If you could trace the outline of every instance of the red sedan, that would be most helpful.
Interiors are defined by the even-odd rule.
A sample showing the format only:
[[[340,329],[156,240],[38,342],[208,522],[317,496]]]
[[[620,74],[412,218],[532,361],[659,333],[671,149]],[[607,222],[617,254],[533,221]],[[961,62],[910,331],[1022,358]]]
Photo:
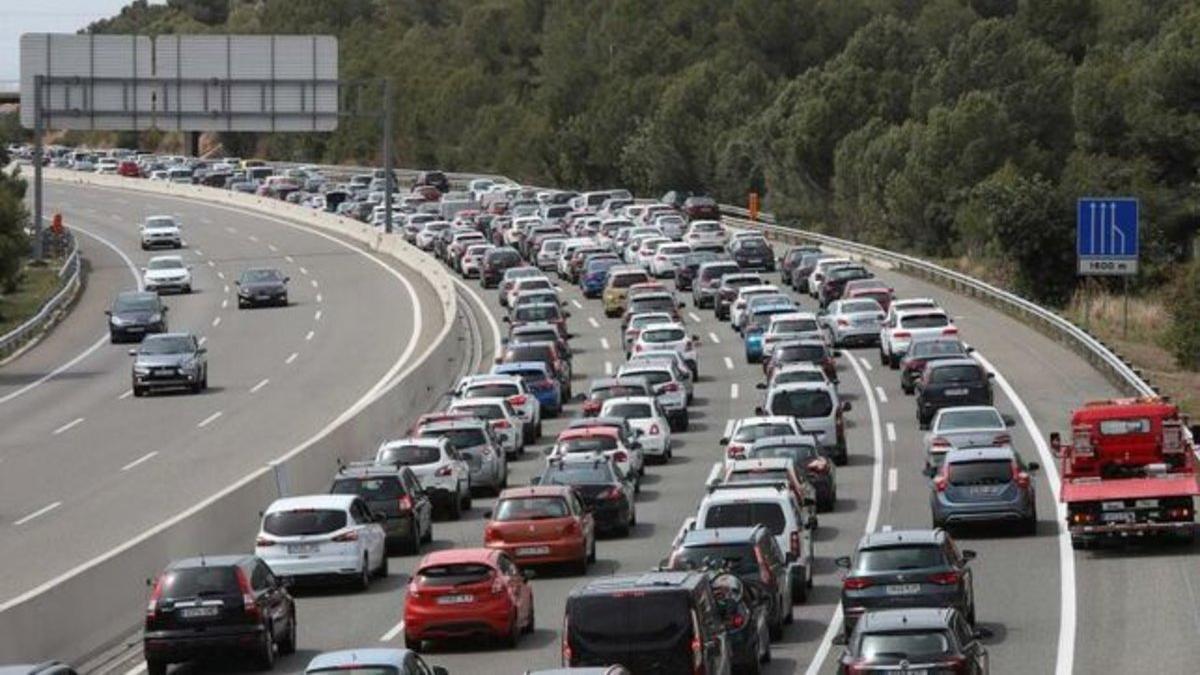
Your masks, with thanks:
[[[527,577],[504,551],[484,548],[440,550],[422,557],[408,586],[404,614],[405,643],[408,648],[419,652],[424,641],[483,635],[494,636],[502,640],[508,647],[516,647],[521,634],[532,632],[535,624],[533,593]]]
[[[586,573],[587,565],[595,560],[595,529],[592,514],[585,509],[581,500],[570,486],[533,486],[506,489],[499,496],[495,511],[484,513],[488,519],[484,533],[484,546],[506,552],[521,565],[571,563],[580,574]]]

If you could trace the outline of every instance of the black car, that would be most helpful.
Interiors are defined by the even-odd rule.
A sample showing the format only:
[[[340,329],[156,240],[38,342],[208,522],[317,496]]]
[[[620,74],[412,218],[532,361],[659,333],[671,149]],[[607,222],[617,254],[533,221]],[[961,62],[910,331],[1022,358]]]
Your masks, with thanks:
[[[745,458],[775,458],[784,457],[792,460],[797,476],[804,476],[814,489],[818,511],[832,511],[837,500],[836,464],[821,454],[818,438],[813,436],[784,435],[759,438],[746,450]]]
[[[677,291],[690,291],[701,264],[727,258],[723,252],[713,251],[694,251],[684,256],[684,261],[675,269],[675,283]]]
[[[162,333],[167,331],[167,316],[168,309],[156,292],[128,291],[118,294],[110,309],[105,312],[108,316],[110,339],[112,343],[141,340],[147,333]]]
[[[377,464],[373,462],[355,463],[341,468],[333,480],[329,493],[357,495],[367,502],[372,514],[381,514],[386,518],[380,523],[384,527],[387,548],[410,554],[418,553],[421,543],[432,541],[433,504],[410,467],[397,464]]]
[[[627,536],[636,524],[635,485],[631,478],[624,475],[614,461],[602,455],[589,459],[556,459],[548,462],[540,476],[534,477],[532,485],[565,485],[572,486],[586,507],[592,510],[597,531],[613,532],[620,536]]]
[[[489,289],[497,287],[508,269],[524,265],[524,261],[517,250],[510,247],[500,247],[489,251],[484,256],[481,273],[481,283],[484,289]]]
[[[743,270],[768,271],[774,271],[776,266],[774,251],[770,245],[765,239],[757,237],[746,237],[733,241],[730,246],[730,256]]]
[[[934,673],[961,673],[967,675],[986,675],[989,671],[989,655],[981,641],[989,633],[972,627],[957,610],[950,608],[920,608],[869,612],[859,622],[854,633],[844,642],[846,646],[839,660],[839,674],[915,672]]]
[[[224,555],[192,558],[172,562],[154,581],[146,610],[143,635],[143,649],[148,675],[165,675],[168,664],[240,652],[251,658],[260,669],[271,669],[277,654],[292,654],[296,648],[296,608],[284,583],[274,575],[262,560],[252,555]]]
[[[784,625],[793,622],[793,601],[784,581],[791,572],[785,557],[770,530],[764,524],[751,527],[726,527],[688,530],[677,542],[665,565],[668,569],[688,569],[705,567],[715,560],[746,583],[759,586],[768,609],[768,626],[770,639],[781,639]]]
[[[841,299],[847,282],[854,280],[874,278],[874,274],[863,266],[855,265],[847,265],[830,271],[821,285],[820,300],[821,307],[826,307],[833,301]]]
[[[941,360],[965,358],[974,350],[964,344],[955,337],[943,337],[919,340],[912,342],[900,362],[901,383],[902,389],[906,394],[914,393],[915,383],[928,363]]]
[[[730,674],[732,653],[707,571],[657,571],[606,577],[587,581],[571,591],[566,602],[561,649],[563,666],[605,666],[618,662],[632,672],[668,675],[690,675],[701,672],[711,675]]]
[[[817,264],[821,260],[835,257],[834,254],[817,252],[804,255],[792,270],[792,274],[790,278],[790,284],[794,290],[804,293],[808,292],[809,288],[809,279]]]
[[[689,220],[720,220],[720,211],[717,202],[711,197],[699,195],[694,195],[686,198],[680,208]]]
[[[435,188],[440,192],[444,194],[450,191],[450,183],[448,178],[444,172],[436,170],[418,172],[415,184],[417,186],[427,185]]]
[[[239,279],[234,282],[237,287],[238,309],[263,305],[287,306],[289,301],[287,284],[291,279],[276,268],[250,268],[242,272]]]
[[[995,374],[988,371],[978,362],[971,358],[956,358],[929,362],[925,365],[919,380],[915,383],[918,422],[921,429],[927,429],[936,411],[946,407],[994,404],[991,381]]]
[[[811,245],[803,245],[790,248],[780,260],[779,265],[781,276],[781,282],[783,285],[792,286],[793,279],[792,274],[794,269],[798,267],[806,255],[820,253],[819,247]]]
[[[541,323],[535,322],[520,325],[510,329],[508,337],[501,340],[505,345],[538,342],[554,342],[560,356],[571,363],[573,355],[567,340],[563,339],[556,324],[548,322]]]
[[[975,551],[959,550],[948,533],[940,529],[927,530],[896,530],[872,533],[863,536],[853,557],[841,557],[834,562],[846,571],[841,596],[845,634],[850,635],[859,619],[867,612],[886,609],[926,607],[952,607],[962,613],[970,624],[975,622],[975,598],[973,588],[973,574],[968,563],[975,558]]]
[[[572,394],[572,371],[570,362],[560,356],[557,350],[557,342],[515,342],[510,341],[496,362],[501,363],[534,362],[544,363],[557,378],[566,398],[570,398]]]

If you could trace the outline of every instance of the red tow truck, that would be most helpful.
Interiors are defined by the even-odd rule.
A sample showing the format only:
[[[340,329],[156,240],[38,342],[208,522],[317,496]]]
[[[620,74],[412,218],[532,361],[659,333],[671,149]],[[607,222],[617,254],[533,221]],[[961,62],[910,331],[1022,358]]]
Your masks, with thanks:
[[[1074,548],[1084,548],[1101,540],[1164,535],[1188,543],[1194,538],[1194,496],[1200,494],[1195,443],[1177,406],[1159,397],[1094,401],[1073,412],[1071,420],[1071,443],[1064,443],[1057,432],[1050,434],[1050,446],[1060,459],[1061,501],[1067,505],[1068,526]]]

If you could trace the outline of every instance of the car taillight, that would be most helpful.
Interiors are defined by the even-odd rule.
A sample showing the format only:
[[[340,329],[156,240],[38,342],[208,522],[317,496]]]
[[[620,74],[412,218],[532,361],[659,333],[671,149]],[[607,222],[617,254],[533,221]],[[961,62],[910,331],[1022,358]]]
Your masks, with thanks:
[[[357,541],[359,537],[357,530],[351,530],[346,532],[333,537],[332,537],[331,541],[341,543]]]
[[[864,675],[868,672],[867,667],[862,661],[857,661],[846,665],[845,671],[846,675]]]
[[[615,487],[611,487],[598,496],[600,500],[617,500],[622,498],[622,494],[619,488]]]
[[[936,491],[943,492],[947,489],[948,485],[948,478],[944,474],[940,474],[935,476],[933,482]]]
[[[744,446],[731,444],[727,448],[727,457],[731,459],[740,459],[744,458],[745,450]]]
[[[569,643],[569,617],[564,613],[561,644],[562,662],[562,666],[572,666],[572,661],[573,653]]]
[[[598,413],[602,406],[601,402],[593,399],[585,402],[583,406],[583,411],[586,416],[593,416]]]
[[[1030,484],[1030,475],[1020,469],[1019,465],[1014,462],[1012,465],[1012,477],[1019,487],[1024,488],[1028,488]]]
[[[445,465],[436,470],[434,475],[438,477],[444,477],[452,475],[452,467],[449,465]]]
[[[256,537],[256,547],[268,547],[276,545],[278,543],[274,540],[263,536]]]
[[[935,584],[942,585],[953,585],[958,584],[960,580],[960,576],[958,572],[951,571],[949,572],[942,572],[933,574],[929,576],[928,581]]]
[[[838,318],[836,323],[840,326],[845,327],[849,327],[850,323],[847,319],[843,318]]]
[[[406,594],[409,599],[414,599],[420,597],[420,591],[417,583],[414,578],[407,587]]]
[[[949,671],[955,673],[966,673],[970,671],[965,657],[959,656],[951,656],[946,658],[945,663],[941,665],[940,669]]]
[[[246,618],[256,621],[261,620],[261,613],[257,605],[254,593],[249,578],[244,569],[239,566],[235,568],[237,580],[242,595],[243,607]]]
[[[411,496],[406,494],[400,497],[398,501],[398,509],[401,511],[411,511],[414,507],[414,502]]]
[[[993,446],[1003,446],[1007,445],[1011,443],[1011,435],[1005,433],[1003,434],[998,434],[994,437],[993,442]]]
[[[895,331],[892,333],[892,337],[897,339],[904,338],[910,338],[912,334],[908,331]]]
[[[613,457],[614,461],[620,463],[624,463],[629,460],[629,456],[623,449],[614,453]]]
[[[502,539],[501,533],[499,529],[493,525],[489,524],[485,526],[484,535],[484,539],[485,543],[489,543],[501,541]]]
[[[945,335],[954,335],[958,334],[958,330],[955,326],[950,326],[943,329],[942,334]]]
[[[790,553],[798,559],[800,555],[800,538],[799,531],[792,531],[789,538]]]
[[[947,452],[952,446],[951,442],[947,439],[939,436],[931,440],[931,451],[936,452]]]
[[[643,345],[639,343],[635,345],[635,349],[633,349],[637,352],[642,352],[644,349],[644,345]]]
[[[828,461],[824,458],[816,458],[808,463],[807,466],[808,470],[818,473],[827,473],[829,469]]]
[[[849,576],[843,579],[843,588],[846,590],[861,590],[872,586],[874,583],[870,578]]]
[[[163,576],[160,575],[156,580],[146,608],[146,619],[151,620],[155,618],[157,613],[157,605],[163,592],[163,587],[164,583]]]
[[[526,405],[527,401],[527,397],[523,394],[519,394],[508,398],[510,405],[519,407]]]
[[[494,420],[492,423],[493,428],[498,429],[508,429],[511,427],[510,423],[506,420]]]
[[[659,435],[660,431],[659,427],[656,423],[651,425],[648,431],[648,435],[655,436]]]
[[[502,595],[505,591],[505,587],[503,581],[498,576],[493,578],[493,581],[491,585],[491,591],[492,595]]]
[[[739,629],[746,624],[746,619],[744,614],[740,612],[736,612],[732,617],[730,621],[730,626],[735,629]]]
[[[673,382],[669,382],[662,385],[662,392],[675,392],[679,391],[679,387],[678,383]]]

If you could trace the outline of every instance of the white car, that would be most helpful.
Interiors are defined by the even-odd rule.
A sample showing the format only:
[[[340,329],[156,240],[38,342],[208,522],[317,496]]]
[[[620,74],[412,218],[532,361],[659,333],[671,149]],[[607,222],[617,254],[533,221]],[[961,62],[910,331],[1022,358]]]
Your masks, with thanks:
[[[188,293],[192,293],[192,280],[191,267],[183,262],[182,256],[174,255],[168,256],[157,256],[150,259],[142,270],[143,274],[143,286],[145,290],[158,292],[173,291]]]
[[[676,241],[682,240],[687,227],[687,222],[683,216],[673,211],[655,214],[651,224],[661,229],[665,235]]]
[[[182,241],[180,225],[175,217],[168,215],[155,215],[147,218],[140,227],[141,249],[146,250],[159,246],[164,246],[177,249],[182,247]]]
[[[665,245],[674,243],[668,238],[658,235],[641,240],[638,250],[636,252],[636,263],[654,275],[651,264],[660,248]]]
[[[772,316],[763,337],[763,360],[770,358],[777,344],[788,341],[811,339],[825,340],[826,336],[822,331],[817,316],[810,312],[788,312]]]
[[[649,264],[649,269],[652,275],[659,278],[672,277],[677,269],[682,265],[685,258],[692,250],[691,244],[668,241],[657,249]]]
[[[730,324],[735,327],[742,325],[747,305],[750,299],[754,297],[781,294],[780,288],[772,284],[757,284],[738,287],[737,295],[730,307]]]
[[[385,549],[385,531],[364,500],[356,495],[329,494],[286,498],[275,500],[263,514],[255,546],[255,554],[269,566],[274,575],[289,579],[342,577],[353,580],[362,590],[368,587],[373,576],[385,577],[388,573],[388,560]]]
[[[678,377],[683,383],[686,390],[688,403],[691,404],[694,392],[694,386],[695,380],[686,361],[681,353],[673,349],[649,349],[640,353],[631,355],[626,364],[627,366],[631,366],[662,361],[667,361],[671,363]]]
[[[685,242],[694,245],[719,245],[724,246],[727,242],[727,234],[724,227],[720,222],[713,220],[697,220],[692,222],[683,238]]]
[[[433,221],[425,223],[415,238],[415,243],[422,251],[429,251],[433,250],[435,240],[439,237],[441,233],[451,227],[451,223],[447,221],[442,220],[440,221]]]
[[[535,395],[529,391],[525,383],[520,377],[504,375],[470,375],[462,378],[456,387],[450,393],[454,398],[467,401],[478,398],[504,397],[517,413],[522,423],[525,444],[534,442],[542,435],[540,405]]]
[[[632,477],[639,492],[641,479],[644,474],[644,455],[639,444],[637,449],[626,447],[618,435],[607,429],[568,429],[563,432],[553,445],[545,453],[547,462],[574,457],[598,455],[607,457],[617,465],[624,475]]]
[[[669,462],[672,456],[670,423],[656,399],[648,396],[614,397],[605,401],[598,417],[612,417],[625,419],[633,429],[642,433],[638,439],[645,455],[657,457],[662,463]]]
[[[883,324],[880,330],[880,363],[896,370],[913,341],[927,339],[958,335],[958,330],[947,313],[940,309],[901,309],[894,313]]]
[[[811,585],[813,572],[814,546],[811,534],[813,518],[810,513],[813,507],[798,504],[792,490],[771,486],[739,486],[736,482],[719,485],[705,496],[698,509],[693,527],[700,530],[715,527],[751,526],[768,523],[781,552],[785,555],[789,568],[787,588],[782,595],[793,602],[804,602],[807,598],[807,589]]]
[[[686,431],[690,423],[688,408],[688,393],[681,376],[670,361],[661,360],[656,362],[644,362],[622,366],[617,374],[617,378],[642,378],[651,388],[674,433]]]
[[[789,416],[775,416],[763,415],[732,420],[727,423],[726,434],[720,440],[720,444],[725,446],[726,459],[743,459],[748,447],[761,438],[792,435],[805,435],[795,419]]]
[[[479,397],[475,398],[454,400],[448,407],[448,412],[465,412],[488,421],[492,432],[501,442],[501,446],[510,458],[524,452],[525,444],[522,431],[523,424],[518,414],[504,397]]]
[[[698,377],[698,356],[697,349],[699,342],[698,336],[688,334],[684,326],[678,323],[660,323],[646,326],[641,330],[634,342],[631,353],[636,354],[646,351],[655,350],[673,350],[682,354],[686,363],[694,378]]]
[[[565,243],[568,241],[566,237],[552,237],[542,241],[541,245],[535,256],[536,266],[545,271],[556,270],[559,257]]]
[[[443,508],[454,521],[460,518],[463,509],[469,509],[471,505],[471,483],[468,463],[445,438],[407,438],[385,442],[379,447],[375,459],[377,463],[406,465],[414,472],[436,506]]]
[[[465,252],[461,259],[460,266],[460,274],[465,278],[478,278],[481,273],[483,259],[487,252],[496,248],[490,244],[472,244],[466,248]]]
[[[532,291],[551,291],[557,293],[562,289],[549,278],[543,275],[530,275],[515,280],[509,289],[505,301],[500,304],[508,307],[513,307],[516,297],[522,293]]]
[[[95,167],[95,173],[99,174],[114,175],[118,174],[118,162],[114,159],[108,158],[104,158],[99,160]]]

